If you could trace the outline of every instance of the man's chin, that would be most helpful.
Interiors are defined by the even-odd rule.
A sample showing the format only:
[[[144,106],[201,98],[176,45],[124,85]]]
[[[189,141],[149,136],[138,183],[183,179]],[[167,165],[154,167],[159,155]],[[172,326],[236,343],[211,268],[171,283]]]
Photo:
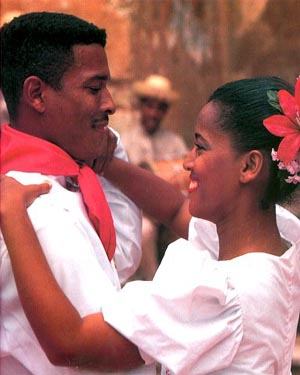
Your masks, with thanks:
[[[159,124],[154,124],[156,125],[153,125],[145,127],[145,131],[146,130],[148,134],[154,134],[158,129],[159,128]]]

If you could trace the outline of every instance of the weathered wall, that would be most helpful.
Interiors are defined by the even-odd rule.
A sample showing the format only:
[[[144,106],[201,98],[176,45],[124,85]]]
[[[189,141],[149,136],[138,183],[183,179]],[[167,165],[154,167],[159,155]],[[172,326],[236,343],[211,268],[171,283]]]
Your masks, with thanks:
[[[163,74],[170,78],[182,97],[172,108],[165,124],[183,133],[187,141],[191,143],[193,125],[200,105],[204,103],[211,90],[227,80],[249,76],[270,74],[279,75],[293,82],[295,78],[300,72],[299,56],[300,46],[300,0],[38,0],[1,0],[1,18],[4,19],[12,11],[25,12],[42,10],[61,11],[77,15],[106,28],[108,33],[108,42],[107,49],[113,80],[113,91],[121,108],[120,114],[115,116],[114,124],[118,127],[130,123],[129,113],[127,109],[128,103],[128,88],[132,80],[144,78],[147,74],[156,73]]]
[[[258,75],[279,75],[293,82],[300,71],[299,59],[300,55],[300,0],[290,0],[169,0],[157,1],[146,0],[129,2],[134,5],[134,20],[131,24],[132,32],[132,75],[140,78],[154,70],[170,77],[181,94],[181,100],[173,109],[169,117],[169,125],[183,132],[187,140],[191,142],[192,127],[200,105],[204,102],[213,88],[228,80]]]

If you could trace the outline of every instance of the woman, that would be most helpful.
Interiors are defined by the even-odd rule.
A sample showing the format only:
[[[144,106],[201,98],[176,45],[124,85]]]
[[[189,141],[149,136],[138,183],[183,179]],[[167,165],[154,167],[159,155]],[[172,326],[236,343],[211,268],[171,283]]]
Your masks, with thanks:
[[[195,129],[195,143],[183,166],[190,171],[189,210],[193,218],[190,224],[190,242],[182,239],[170,245],[152,282],[131,282],[110,298],[102,308],[102,313],[81,317],[61,292],[52,275],[30,224],[25,208],[36,196],[49,190],[47,185],[23,187],[11,180],[3,180],[2,219],[2,230],[10,255],[20,296],[29,321],[49,359],[55,364],[92,367],[104,370],[134,367],[153,358],[163,364],[163,373],[190,374],[289,374],[300,306],[300,223],[294,216],[278,207],[277,223],[275,204],[286,200],[297,187],[299,175],[299,137],[300,80],[296,85],[295,99],[291,96],[292,88],[279,78],[271,77],[243,80],[229,83],[217,89],[199,113]],[[164,202],[167,198],[167,184],[159,185],[158,180],[118,160],[113,160],[104,174],[118,185],[140,205],[165,221]],[[213,235],[200,245],[196,245],[197,237],[201,238],[201,228],[209,228],[197,217],[212,222],[216,225],[219,243],[214,243]],[[171,219],[174,228],[184,234],[187,230],[187,216],[177,215]]]

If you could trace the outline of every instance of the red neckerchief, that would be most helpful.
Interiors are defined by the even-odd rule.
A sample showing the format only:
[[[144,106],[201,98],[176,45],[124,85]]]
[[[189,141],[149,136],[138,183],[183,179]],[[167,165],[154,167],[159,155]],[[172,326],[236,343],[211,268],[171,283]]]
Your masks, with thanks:
[[[0,170],[3,175],[9,171],[35,172],[47,175],[60,176],[69,176],[77,178],[82,197],[86,207],[88,215],[98,234],[106,251],[109,260],[111,260],[115,252],[116,240],[114,226],[111,212],[102,189],[101,185],[96,175],[92,169],[86,165],[80,166],[65,152],[57,146],[47,141],[16,130],[7,124],[1,126],[0,134],[1,136],[1,157]]]

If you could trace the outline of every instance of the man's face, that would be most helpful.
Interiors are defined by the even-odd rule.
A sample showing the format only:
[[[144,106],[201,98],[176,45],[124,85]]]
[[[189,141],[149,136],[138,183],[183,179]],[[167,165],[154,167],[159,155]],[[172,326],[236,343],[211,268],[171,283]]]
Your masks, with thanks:
[[[164,117],[167,112],[169,106],[166,102],[153,98],[144,98],[140,100],[140,104],[141,122],[143,127],[147,133],[152,134],[158,129]]]
[[[110,78],[110,74],[106,55],[102,46],[97,44],[89,45],[77,45],[73,47],[74,59],[74,64],[64,74],[61,81],[61,89],[55,90],[48,86],[46,92],[46,108],[44,119],[46,123],[45,130],[45,139],[57,145],[66,151],[75,159],[86,161],[90,161],[94,159],[103,152],[104,145],[107,134],[108,116],[114,113],[115,109],[115,105],[107,88],[107,83]]]

